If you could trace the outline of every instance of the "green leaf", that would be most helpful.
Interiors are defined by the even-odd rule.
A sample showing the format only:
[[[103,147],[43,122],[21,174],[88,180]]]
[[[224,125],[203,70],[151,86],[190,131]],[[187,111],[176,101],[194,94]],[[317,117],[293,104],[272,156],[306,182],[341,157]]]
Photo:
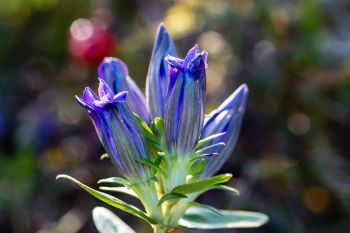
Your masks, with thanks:
[[[163,155],[158,154],[154,162],[156,165],[156,166],[160,167],[159,166],[163,158]]]
[[[157,183],[159,183],[159,181],[157,177],[155,176],[153,176],[148,179],[151,180]]]
[[[192,165],[189,174],[190,172],[190,176],[189,182],[195,181],[198,180],[198,179],[203,172],[205,168],[206,163],[205,159],[202,158],[198,158],[196,161],[195,159]],[[199,159],[199,161],[197,160]]]
[[[103,183],[109,183],[118,184],[126,186],[130,186],[131,185],[129,181],[123,178],[119,177],[109,177],[111,178],[102,179],[97,182],[98,184]]]
[[[110,157],[106,152],[104,155],[103,153],[100,157],[100,160],[102,160],[110,158]]]
[[[237,189],[224,185],[213,185],[215,186],[211,186],[206,189],[202,190],[202,191],[197,193],[196,196],[197,197],[208,191],[216,189],[230,192],[235,195],[238,196],[240,195],[239,191]]]
[[[188,208],[183,218],[179,219],[179,226],[189,229],[214,229],[237,228],[252,228],[261,226],[268,221],[268,216],[264,214],[260,213],[244,211],[218,210],[221,215],[219,215],[206,207],[196,206]]]
[[[235,195],[239,196],[240,194],[240,192],[236,189],[229,186],[223,185],[217,185],[210,187],[207,191],[211,190],[216,189],[227,191],[233,193]]]
[[[87,186],[74,178],[67,175],[59,175],[55,178],[57,179],[61,179],[59,178],[67,179],[78,185],[86,191],[98,199],[110,205],[129,213],[142,219],[143,219],[151,224],[156,224],[157,222],[153,219],[151,218],[145,213],[136,207],[125,202],[115,197],[105,193],[98,191]]]
[[[200,154],[194,155],[191,159],[191,161],[196,162],[196,161],[204,159],[202,160],[204,160],[209,157],[216,156],[218,156],[218,153],[214,152],[216,153],[204,154]]]
[[[201,147],[203,145],[211,140],[215,139],[216,138],[220,137],[226,134],[226,132],[222,132],[224,133],[220,133],[214,134],[198,141],[197,148]]]
[[[180,185],[176,187],[172,190],[172,192],[177,193],[186,194],[203,191],[204,190],[214,185],[219,184],[226,182],[232,178],[232,174],[222,174],[224,175],[220,175],[205,179],[201,181]]]
[[[204,208],[209,210],[218,215],[222,215],[220,211],[221,210],[216,209],[216,208],[209,205],[203,204],[196,202],[190,202],[189,204],[189,208],[194,206]]]
[[[153,143],[157,143],[157,139],[156,137],[153,133],[153,132],[149,127],[146,122],[144,122],[135,112],[134,115],[137,121],[141,128],[143,133],[146,138],[147,139],[153,142]]]
[[[218,142],[220,143],[216,143],[203,148],[196,151],[195,150],[195,154],[202,154],[204,151],[218,147],[224,146],[227,145],[223,142]]]
[[[162,157],[166,156],[167,154],[164,152],[158,152],[158,155]]]
[[[164,126],[164,120],[162,118],[156,117],[154,121],[155,125],[157,129],[157,130],[161,136],[164,136],[165,135]]]
[[[158,166],[160,165],[154,162],[149,159],[141,158],[140,158],[137,160],[141,163],[149,166],[157,171],[161,172],[164,175],[166,175],[166,173],[163,169]]]
[[[100,186],[99,188],[100,190],[114,192],[127,194],[136,198],[138,198],[135,192],[133,192],[130,188],[126,187],[114,187]]]
[[[168,193],[162,196],[163,197],[159,200],[157,205],[160,206],[163,202],[174,199],[187,198],[187,196],[183,194],[177,193],[176,193],[170,192],[172,193]]]
[[[99,233],[137,233],[131,228],[122,220],[112,212],[109,210],[103,207],[95,207],[92,212],[93,218],[93,220],[97,229]]]

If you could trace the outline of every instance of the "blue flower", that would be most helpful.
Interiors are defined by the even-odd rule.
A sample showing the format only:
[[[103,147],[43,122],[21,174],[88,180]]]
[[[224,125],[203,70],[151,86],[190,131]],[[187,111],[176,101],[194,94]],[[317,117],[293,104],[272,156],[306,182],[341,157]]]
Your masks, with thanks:
[[[164,119],[166,139],[168,148],[173,155],[185,156],[192,154],[200,136],[203,124],[205,109],[206,81],[207,51],[199,52],[199,46],[195,45],[188,53],[184,60],[170,56],[168,56],[164,59],[170,64],[170,72],[168,92],[165,109]]]
[[[151,119],[158,117],[163,117],[164,113],[166,97],[168,91],[169,79],[169,74],[168,65],[164,58],[169,55],[176,56],[176,52],[174,44],[168,32],[163,24],[161,24],[158,30],[154,45],[148,71],[146,85],[146,92],[148,108],[150,112]]]
[[[114,95],[122,91],[128,91],[128,95],[127,102],[133,112],[137,113],[142,119],[148,123],[150,123],[150,117],[148,112],[146,106],[145,98],[142,92],[133,80],[129,77],[127,66],[120,59],[111,57],[106,57],[103,61],[99,66],[98,71],[100,78],[106,81],[106,83],[112,88]]]
[[[154,232],[166,232],[177,227],[186,228],[213,229],[225,227],[231,228],[242,227],[256,227],[265,223],[268,218],[262,214],[240,212],[241,217],[236,212],[216,210],[214,212],[227,216],[226,220],[218,219],[213,226],[197,219],[205,219],[212,208],[194,202],[196,197],[209,190],[218,188],[237,193],[236,189],[220,185],[232,178],[231,174],[214,175],[227,160],[236,143],[246,105],[248,94],[248,88],[244,83],[215,110],[205,118],[207,51],[200,52],[198,44],[189,51],[184,59],[177,58],[173,42],[164,26],[160,24],[154,46],[147,76],[146,98],[129,75],[126,65],[120,59],[108,57],[99,66],[100,83],[97,96],[90,88],[85,88],[82,98],[76,97],[78,101],[87,111],[94,125],[100,140],[113,163],[119,167],[125,178],[114,177],[102,180],[98,183],[112,184],[114,187],[100,186],[101,190],[126,193],[138,198],[143,205],[145,212],[113,196],[93,189],[66,175],[61,175],[57,178],[66,178],[76,183],[91,194],[108,204],[130,213],[145,220],[152,225]],[[242,225],[232,221],[238,216],[248,223]],[[194,213],[195,219],[188,217]]]
[[[204,176],[209,177],[216,173],[228,159],[232,152],[236,143],[241,126],[242,121],[246,106],[248,95],[248,88],[246,84],[243,84],[235,90],[217,109],[210,113],[210,117],[204,124],[202,132],[201,138],[205,138],[215,134],[226,133],[209,141],[200,147],[203,148],[218,143],[222,142],[226,143],[224,147],[213,147],[209,150],[206,151],[206,153],[218,153],[218,155],[213,156],[206,158],[206,166],[204,172]]]
[[[82,99],[76,96],[78,102],[87,110],[93,122],[99,138],[105,149],[110,156],[113,163],[119,167],[126,177],[138,179],[149,178],[149,169],[139,162],[139,158],[149,158],[149,153],[148,148],[144,137],[142,131],[126,101],[127,92],[121,92],[115,95],[111,89],[103,79],[100,79],[100,83],[98,91],[99,97],[88,87],[84,90]]]
[[[168,65],[163,59],[168,55],[176,55],[175,46],[168,32],[162,23],[158,29],[153,49],[147,77],[146,87],[147,105],[145,97],[138,86],[136,84],[129,76],[127,67],[124,62],[117,58],[109,57],[105,58],[99,66],[98,72],[100,77],[105,80],[108,85],[113,89],[114,95],[122,91],[129,91],[127,102],[133,112],[139,115],[143,120],[149,124],[154,117],[163,117],[164,113],[165,101],[169,80],[168,69]]]
[[[164,119],[164,128],[166,148],[159,148],[172,156],[191,157],[201,150],[207,154],[219,154],[207,158],[203,176],[210,176],[217,172],[231,153],[235,145],[241,125],[247,99],[248,89],[246,85],[242,85],[216,110],[211,113],[211,117],[204,122],[205,108],[206,84],[207,52],[199,50],[199,46],[195,45],[188,53],[184,59],[177,58],[174,44],[166,28],[161,24],[158,30],[147,75],[146,92],[146,98],[129,75],[126,65],[120,59],[108,57],[100,64],[98,71],[101,80],[99,91],[100,99],[88,87],[84,92],[83,100],[78,99],[81,104],[86,107],[94,124],[99,137],[114,162],[125,172],[132,176],[136,175],[137,169],[141,166],[137,160],[141,158],[150,157],[145,138],[142,134],[141,128],[132,112],[140,116],[149,125],[157,116]],[[199,140],[215,135],[220,135],[197,147]],[[125,90],[129,93],[127,99]]]

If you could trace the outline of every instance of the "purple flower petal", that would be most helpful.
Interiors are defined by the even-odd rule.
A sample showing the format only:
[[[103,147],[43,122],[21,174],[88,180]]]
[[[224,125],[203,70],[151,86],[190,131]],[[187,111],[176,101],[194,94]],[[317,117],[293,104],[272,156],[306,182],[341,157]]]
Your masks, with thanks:
[[[94,101],[99,100],[99,97],[90,89],[92,88],[86,87],[83,93],[83,100],[86,104],[91,105],[92,105]]]
[[[103,79],[99,79],[100,82],[98,90],[99,95],[101,99],[101,100],[106,102],[111,99],[113,98],[114,94],[110,87],[108,85]]]
[[[196,45],[188,54],[184,60],[182,60],[168,56],[166,60],[170,65],[170,80],[171,80],[168,93],[164,119],[167,144],[168,148],[172,153],[185,156],[193,152],[194,148],[198,142],[203,123],[205,107],[206,81],[205,64],[207,53],[205,52],[199,53],[199,49]]]
[[[122,91],[128,91],[128,96],[127,101],[132,111],[138,114],[142,119],[148,123],[150,123],[150,118],[146,106],[145,98],[143,94],[139,88],[136,84],[130,77],[126,66],[124,62],[117,58],[108,57],[104,59],[104,61],[99,65],[98,71],[100,78],[104,80],[112,88],[114,95]]]
[[[168,65],[164,60],[165,57],[169,55],[176,55],[176,52],[174,44],[168,32],[163,24],[161,24],[158,29],[157,35],[155,41],[153,49],[150,63],[147,76],[146,87],[147,104],[152,120],[156,117],[164,117],[164,111],[169,80],[169,76]]]
[[[134,179],[142,179],[149,178],[150,174],[149,168],[141,164],[138,160],[140,158],[145,158],[149,157],[149,153],[146,141],[142,133],[142,131],[130,108],[126,102],[128,92],[124,91],[114,95],[108,84],[104,80],[100,80],[99,93],[101,99],[100,100],[96,94],[94,94],[90,88],[86,88],[83,95],[83,99],[77,97],[77,101],[84,107],[86,108],[94,125],[99,138],[105,149],[110,156],[113,163],[119,167],[126,177]]]
[[[248,88],[246,84],[244,84],[237,88],[234,93],[227,98],[217,109],[210,113],[211,116],[204,124],[202,133],[201,138],[205,138],[211,135],[219,133],[226,132],[226,134],[212,140],[201,146],[201,148],[220,142],[224,142],[227,146],[216,149],[214,148],[211,150],[205,152],[210,153],[219,153],[219,155],[210,157],[207,158],[207,164],[203,174],[207,177],[211,176],[217,172],[227,160],[231,154],[233,150],[237,140],[246,106],[248,95]]]

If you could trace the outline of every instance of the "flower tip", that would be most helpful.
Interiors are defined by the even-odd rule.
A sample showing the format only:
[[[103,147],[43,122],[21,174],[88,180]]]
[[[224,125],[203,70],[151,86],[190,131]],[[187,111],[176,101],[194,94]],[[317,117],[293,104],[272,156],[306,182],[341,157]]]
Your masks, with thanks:
[[[238,96],[237,96],[239,100],[238,111],[242,112],[245,111],[247,101],[248,97],[249,90],[247,84],[242,84],[242,86],[241,84],[237,90],[238,94]]]
[[[113,60],[117,58],[111,57],[104,57],[103,61],[99,64],[109,63],[113,61]]]
[[[245,96],[246,95],[247,95],[249,91],[248,85],[244,83],[245,84],[241,84],[238,88],[239,89],[241,89]]]
[[[158,34],[161,33],[167,32],[167,30],[165,26],[164,22],[160,22],[160,23],[158,27]]]
[[[98,78],[98,79],[100,83],[99,82],[98,92],[100,97],[102,98],[107,97],[108,100],[108,97],[114,96],[112,89],[110,88],[105,80],[101,78]]]
[[[168,64],[180,70],[180,71],[183,70],[183,60],[172,56],[171,55],[167,55],[164,59]]]
[[[92,89],[88,87],[86,87],[83,92],[83,98],[82,98],[84,102],[86,102],[88,104],[92,104],[95,100],[99,100],[98,96],[94,93]]]
[[[199,50],[199,44],[195,44],[192,49],[189,50],[192,51],[190,50],[197,52],[198,54]]]
[[[77,95],[75,95],[75,98],[80,105],[85,106],[86,105],[84,101]]]
[[[113,57],[105,57],[98,67],[98,71],[99,77],[105,80],[112,79],[113,76],[119,73],[123,76],[121,77],[128,76],[128,70],[126,64],[121,60],[117,58]]]
[[[199,53],[200,49],[198,44],[196,44],[189,50],[188,55],[190,54],[194,54]]]
[[[58,175],[57,175],[55,179],[58,180],[59,179],[66,178],[66,175],[62,174]]]
[[[125,102],[128,94],[128,91],[123,91],[119,93],[114,96],[113,99],[114,102],[120,102],[118,103]]]
[[[242,112],[244,112],[248,97],[248,93],[249,93],[248,87],[246,84],[242,84],[227,98],[219,108],[218,110],[221,111],[226,109],[227,110],[232,110]]]
[[[204,51],[201,52],[201,56],[202,60],[205,65],[205,69],[207,69],[208,65],[208,52],[204,50]]]

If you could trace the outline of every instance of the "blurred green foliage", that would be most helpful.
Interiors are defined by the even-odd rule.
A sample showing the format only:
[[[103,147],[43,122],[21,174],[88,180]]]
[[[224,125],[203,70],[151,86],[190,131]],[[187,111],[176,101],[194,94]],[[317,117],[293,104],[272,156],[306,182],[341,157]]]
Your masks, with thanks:
[[[190,0],[167,1],[67,0],[0,0],[0,232],[18,233],[27,232],[96,232],[91,219],[92,207],[102,204],[71,185],[54,181],[58,173],[66,173],[79,178],[85,183],[94,186],[94,182],[101,178],[115,175],[119,172],[107,161],[99,161],[99,156],[103,153],[92,126],[87,117],[75,102],[74,95],[80,93],[86,85],[96,86],[96,65],[72,58],[69,54],[68,44],[70,25],[78,18],[96,18],[106,23],[115,40],[115,49],[110,53],[124,60],[128,65],[131,76],[143,87],[150,57],[155,29],[160,21],[164,21],[175,40],[180,54],[184,55],[186,51],[199,41],[201,48],[209,51],[208,86],[208,112],[215,107],[241,83],[246,82],[251,90],[248,108],[237,147],[230,161],[225,164],[222,172],[232,172],[236,177],[230,185],[240,190],[242,196],[233,198],[214,191],[202,197],[202,201],[213,204],[220,208],[253,210],[267,213],[271,219],[267,225],[258,229],[235,231],[240,232],[302,232],[347,233],[350,226],[350,149],[348,141],[350,134],[350,31],[347,23],[350,19],[350,5],[348,1],[336,0],[307,0],[303,1],[285,0],[232,0],[210,1]],[[148,228],[128,215],[115,211],[120,216],[138,232],[151,232]]]

